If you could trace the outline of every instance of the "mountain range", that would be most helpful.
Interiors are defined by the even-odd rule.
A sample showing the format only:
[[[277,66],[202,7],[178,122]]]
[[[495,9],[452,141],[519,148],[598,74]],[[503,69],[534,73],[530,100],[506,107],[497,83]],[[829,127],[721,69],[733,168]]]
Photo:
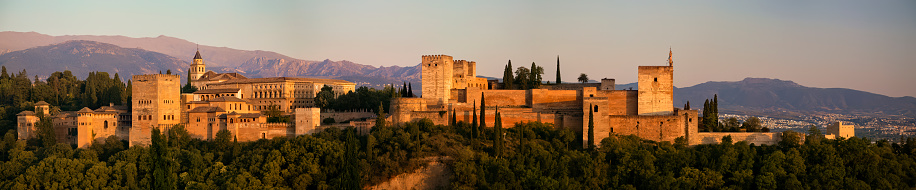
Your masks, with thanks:
[[[188,62],[192,61],[195,51],[200,51],[209,70],[213,70],[217,72],[237,72],[249,77],[267,77],[288,76],[343,79],[367,86],[379,86],[383,84],[400,84],[404,82],[410,82],[420,86],[420,70],[419,63],[410,63],[411,67],[376,67],[369,65],[359,64],[344,60],[338,61],[325,60],[319,61],[301,60],[270,51],[250,50],[241,50],[224,47],[216,47],[196,44],[186,40],[165,36],[160,36],[153,38],[134,38],[122,36],[102,36],[80,35],[53,36],[32,32],[0,32],[0,56],[8,53],[19,52],[31,55],[43,55],[41,47],[48,49],[58,49],[62,46],[79,46],[73,43],[89,45],[89,41],[105,44],[104,51],[121,51],[116,49],[131,49],[135,51],[157,52],[169,56],[173,59]],[[104,67],[108,68],[120,68],[120,70],[136,70],[140,73],[156,73],[156,70],[135,69],[124,61],[126,57],[103,60],[97,59],[81,60],[77,57],[54,57],[54,63],[74,63],[82,61],[98,62],[98,65],[114,66],[118,64],[127,64],[120,67]],[[17,63],[36,61],[44,58],[35,58],[18,56],[0,59],[0,65],[5,65],[11,70],[20,70],[26,68]],[[36,74],[41,78],[61,69],[57,67],[38,68],[28,67],[29,74]],[[163,61],[163,68],[179,68],[177,73],[184,75],[188,64],[183,64],[179,67],[171,67]],[[71,69],[75,75],[85,75],[90,71],[75,70]],[[73,67],[73,64],[58,64],[67,67]],[[96,69],[101,71],[114,72],[104,69]],[[99,45],[95,48],[104,48]]]
[[[121,74],[123,80],[132,75],[171,71],[184,76],[197,45],[186,40],[164,36],[153,38],[133,38],[121,36],[52,36],[31,32],[0,32],[0,64],[12,72],[27,69],[28,73],[43,78],[56,71],[71,70],[75,76],[86,76],[89,72],[100,71]],[[702,108],[702,101],[718,95],[720,112],[753,115],[775,115],[796,116],[810,114],[898,115],[916,118],[916,97],[892,97],[850,89],[805,87],[791,81],[761,78],[747,78],[741,81],[725,82],[708,82],[684,88],[675,88],[674,101],[676,106],[680,107],[690,101],[693,109]],[[342,79],[354,82],[362,86],[378,87],[385,84],[400,84],[405,81],[413,84],[414,89],[421,89],[419,64],[409,67],[376,67],[343,60],[339,61],[324,60],[320,61],[301,60],[270,51],[253,51],[201,45],[200,50],[209,69],[219,72],[237,72],[249,77],[271,77],[286,76]],[[617,85],[618,89],[638,88],[636,83]]]

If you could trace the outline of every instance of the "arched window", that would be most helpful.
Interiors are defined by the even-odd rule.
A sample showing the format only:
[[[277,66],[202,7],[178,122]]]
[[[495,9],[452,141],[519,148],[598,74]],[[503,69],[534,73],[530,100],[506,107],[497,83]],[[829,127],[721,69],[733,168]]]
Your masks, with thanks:
[[[106,121],[108,120],[104,121],[104,129],[108,129],[108,121]]]

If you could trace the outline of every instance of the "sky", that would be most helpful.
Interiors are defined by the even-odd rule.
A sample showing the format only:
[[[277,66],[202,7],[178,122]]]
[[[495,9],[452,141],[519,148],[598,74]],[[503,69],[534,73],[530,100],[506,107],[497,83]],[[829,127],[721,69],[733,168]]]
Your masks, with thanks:
[[[824,88],[849,88],[896,97],[916,95],[916,1],[906,0],[869,1],[853,0],[819,1],[638,1],[494,1],[490,0],[434,1],[290,1],[286,0],[270,1],[20,1],[0,0],[0,31],[36,32],[51,35],[119,35],[131,37],[171,36],[206,45],[248,50],[267,50],[306,60],[346,60],[374,66],[413,66],[420,63],[422,55],[445,54],[460,59],[477,61],[478,75],[501,77],[504,66],[510,59],[515,67],[528,67],[534,62],[545,69],[544,80],[555,81],[556,61],[560,57],[562,81],[573,82],[583,72],[592,79],[613,78],[620,84],[636,82],[638,65],[666,65],[669,48],[673,51],[676,87],[687,87],[708,81],[738,81],[748,77],[773,78],[794,81],[804,86]]]

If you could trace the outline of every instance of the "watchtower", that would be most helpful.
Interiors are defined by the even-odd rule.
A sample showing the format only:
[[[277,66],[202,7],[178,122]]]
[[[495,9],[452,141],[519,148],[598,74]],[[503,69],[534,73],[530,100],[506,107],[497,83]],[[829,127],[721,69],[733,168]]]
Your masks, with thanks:
[[[142,146],[150,144],[151,129],[155,127],[165,132],[170,127],[181,122],[180,106],[180,76],[167,74],[149,74],[147,75],[134,75],[132,78],[132,109],[132,127],[130,131],[130,146],[140,145]]]
[[[436,99],[440,103],[445,103],[449,100],[453,82],[454,62],[452,56],[444,55],[424,55],[421,62],[422,72],[422,96],[426,99]]]
[[[673,113],[673,62],[671,59],[669,51],[668,66],[639,66],[638,69],[638,106],[637,104],[638,115],[669,115]]]

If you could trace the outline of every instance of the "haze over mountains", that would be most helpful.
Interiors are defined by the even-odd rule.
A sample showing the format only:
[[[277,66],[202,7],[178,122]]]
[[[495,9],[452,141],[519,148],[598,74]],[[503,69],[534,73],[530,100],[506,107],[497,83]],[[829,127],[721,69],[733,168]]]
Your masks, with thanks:
[[[164,72],[169,69],[184,77],[196,45],[186,40],[163,36],[152,38],[133,38],[121,36],[52,36],[31,32],[0,32],[0,65],[6,66],[10,73],[27,69],[29,75],[43,78],[57,71],[69,70],[79,77],[85,77],[89,72],[100,71],[119,74],[125,81],[130,75]],[[720,111],[753,115],[784,115],[791,116],[828,113],[878,115],[899,115],[916,118],[916,97],[891,97],[862,91],[839,88],[817,88],[801,86],[791,81],[759,78],[748,78],[737,82],[708,82],[685,88],[675,88],[675,107],[681,107],[689,99],[693,109],[702,108],[703,100],[712,98],[714,94],[719,94]],[[415,89],[421,89],[419,64],[411,67],[378,67],[345,61],[312,61],[293,58],[271,51],[251,51],[201,45],[200,50],[209,70],[220,72],[238,72],[250,77],[266,77],[289,76],[344,79],[368,86],[376,86],[386,84],[400,84],[405,81],[412,83]],[[618,89],[637,88],[635,83],[617,85]]]

